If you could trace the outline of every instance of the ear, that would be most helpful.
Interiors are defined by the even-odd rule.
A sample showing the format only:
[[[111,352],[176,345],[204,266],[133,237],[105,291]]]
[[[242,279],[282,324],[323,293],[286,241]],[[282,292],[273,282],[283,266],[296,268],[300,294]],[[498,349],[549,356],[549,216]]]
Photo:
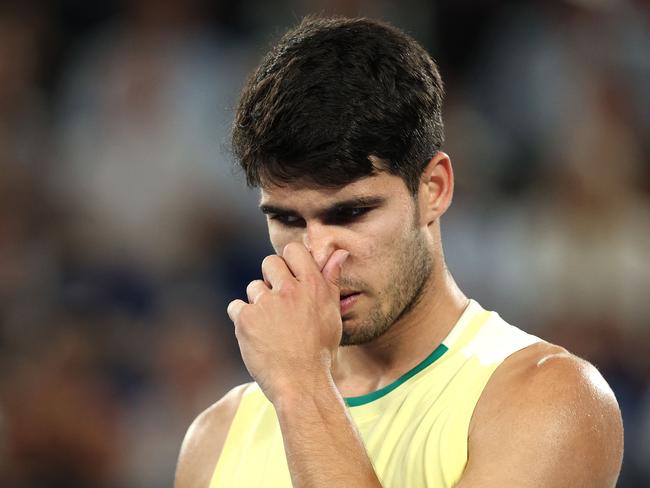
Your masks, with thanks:
[[[451,162],[449,157],[446,153],[439,151],[434,155],[425,168],[421,176],[420,180],[418,196],[418,201],[421,219],[422,224],[430,225],[440,218],[440,216],[446,212],[452,201],[454,185],[454,177]]]

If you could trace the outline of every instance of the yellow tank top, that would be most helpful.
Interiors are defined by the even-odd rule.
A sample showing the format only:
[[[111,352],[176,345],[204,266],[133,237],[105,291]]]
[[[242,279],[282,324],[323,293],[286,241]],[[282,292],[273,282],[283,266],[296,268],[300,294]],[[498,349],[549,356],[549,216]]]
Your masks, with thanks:
[[[476,301],[471,302],[445,340],[420,364],[391,384],[370,394],[345,399],[375,470],[384,488],[452,487],[459,481],[467,461],[468,430],[473,411],[485,386],[493,372],[509,355],[541,340],[506,323],[494,312],[485,311]],[[282,436],[274,408],[256,384],[251,384],[244,393],[239,407],[234,417],[210,484],[210,488],[288,488],[292,486],[284,450]]]

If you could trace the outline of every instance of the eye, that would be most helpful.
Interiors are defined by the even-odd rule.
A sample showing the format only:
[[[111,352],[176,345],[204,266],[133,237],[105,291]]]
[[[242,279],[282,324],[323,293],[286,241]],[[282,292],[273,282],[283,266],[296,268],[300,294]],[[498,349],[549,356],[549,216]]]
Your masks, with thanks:
[[[304,222],[302,218],[296,215],[286,214],[272,214],[274,215],[269,215],[269,219],[279,223],[284,226],[291,227],[300,227],[304,226]]]
[[[367,207],[358,207],[360,208],[355,208],[343,209],[341,213],[343,216],[347,216],[352,218],[360,216],[366,213],[371,209]]]
[[[343,207],[338,209],[337,209],[330,215],[328,220],[332,223],[338,224],[342,224],[351,223],[359,219],[372,210],[375,207]]]

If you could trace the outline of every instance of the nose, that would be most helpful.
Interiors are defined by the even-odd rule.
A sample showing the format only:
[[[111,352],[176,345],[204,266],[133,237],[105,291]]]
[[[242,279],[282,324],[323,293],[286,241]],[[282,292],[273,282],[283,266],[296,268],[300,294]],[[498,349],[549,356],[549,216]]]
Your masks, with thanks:
[[[339,248],[337,244],[335,232],[333,228],[319,223],[308,223],[303,238],[303,243],[312,255],[320,270],[322,270],[333,252]]]

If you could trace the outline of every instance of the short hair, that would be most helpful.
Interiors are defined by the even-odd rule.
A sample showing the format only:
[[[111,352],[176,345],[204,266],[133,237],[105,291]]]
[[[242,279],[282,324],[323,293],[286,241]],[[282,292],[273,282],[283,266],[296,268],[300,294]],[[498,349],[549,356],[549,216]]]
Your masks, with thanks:
[[[265,57],[247,81],[241,95],[234,122],[232,138],[234,154],[244,171],[249,186],[300,184],[313,187],[340,187],[364,177],[384,171],[401,177],[412,194],[417,195],[420,177],[426,165],[441,147],[444,137],[442,114],[443,85],[437,66],[422,46],[402,31],[386,23],[364,18],[333,18],[307,17],[296,27],[287,32]]]

